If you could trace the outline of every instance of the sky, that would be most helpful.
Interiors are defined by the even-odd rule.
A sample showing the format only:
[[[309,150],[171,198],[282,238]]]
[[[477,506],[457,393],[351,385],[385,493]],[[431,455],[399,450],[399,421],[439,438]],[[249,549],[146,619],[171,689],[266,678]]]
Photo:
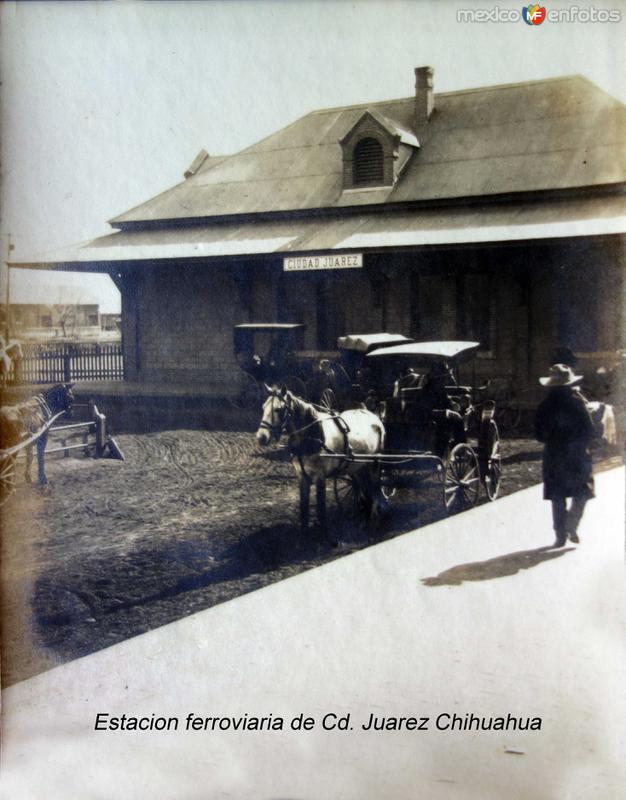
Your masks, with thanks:
[[[580,9],[619,9],[621,22],[545,22],[536,27],[519,22],[458,22],[458,9],[521,9],[522,2],[478,0],[379,0],[309,0],[202,2],[55,2],[45,2],[3,2],[0,6],[2,165],[0,228],[5,259],[8,233],[14,246],[13,259],[47,255],[112,231],[106,221],[176,184],[201,147],[213,155],[236,152],[314,109],[411,96],[414,92],[414,67],[428,65],[435,69],[435,93],[579,73],[626,103],[626,0],[577,4]],[[117,311],[120,297],[108,277],[11,270],[11,291],[15,298],[68,294],[100,298],[103,310]],[[547,10],[571,8],[572,3],[548,3]]]

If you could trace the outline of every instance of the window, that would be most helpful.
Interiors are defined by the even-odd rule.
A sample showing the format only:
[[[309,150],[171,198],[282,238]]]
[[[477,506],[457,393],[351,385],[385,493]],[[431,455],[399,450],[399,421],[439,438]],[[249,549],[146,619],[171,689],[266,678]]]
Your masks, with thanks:
[[[367,137],[359,141],[354,148],[353,161],[353,186],[364,186],[382,184],[384,177],[384,172],[383,149],[379,141],[371,137]]]

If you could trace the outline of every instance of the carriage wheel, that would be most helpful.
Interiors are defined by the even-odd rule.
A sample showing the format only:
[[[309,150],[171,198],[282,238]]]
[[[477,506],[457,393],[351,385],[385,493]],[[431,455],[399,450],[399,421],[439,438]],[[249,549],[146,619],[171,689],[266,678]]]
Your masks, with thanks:
[[[257,380],[249,373],[243,372],[240,377],[240,389],[235,395],[230,398],[231,405],[238,410],[250,410],[257,407],[260,408],[263,398],[263,392]]]
[[[366,494],[357,478],[349,475],[339,475],[334,478],[333,484],[334,494],[338,507],[345,518],[357,520],[366,516],[368,512],[368,499]]]
[[[15,455],[3,457],[0,461],[0,505],[3,505],[14,491],[16,484]]]
[[[521,409],[518,403],[514,400],[504,403],[498,406],[496,410],[496,418],[501,428],[504,432],[514,432],[518,427],[521,420]]]
[[[369,529],[371,500],[356,477],[345,475],[339,475],[334,478],[333,483],[334,494],[341,517],[341,523],[343,530],[343,534],[357,541],[362,539]]]
[[[332,388],[326,387],[321,393],[319,405],[324,409],[330,410],[339,410],[339,406],[336,394]]]
[[[460,443],[453,448],[445,468],[443,487],[445,508],[450,515],[472,507],[477,503],[480,487],[480,474],[478,458],[474,450],[468,444]]]
[[[285,378],[283,382],[287,390],[299,398],[304,399],[308,399],[306,384],[299,378],[293,375],[290,375]]]
[[[501,469],[500,442],[498,428],[495,420],[489,419],[483,427],[481,448],[482,450],[482,476],[488,498],[493,501],[497,498],[501,479]]]

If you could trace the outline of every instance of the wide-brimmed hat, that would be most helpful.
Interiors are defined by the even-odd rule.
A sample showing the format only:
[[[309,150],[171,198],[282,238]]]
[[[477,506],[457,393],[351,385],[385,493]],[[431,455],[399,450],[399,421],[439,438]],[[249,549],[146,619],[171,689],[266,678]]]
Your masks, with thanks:
[[[544,386],[548,387],[561,386],[569,386],[580,382],[584,376],[575,375],[572,369],[566,365],[561,363],[555,364],[550,368],[548,376],[539,378],[539,382]]]

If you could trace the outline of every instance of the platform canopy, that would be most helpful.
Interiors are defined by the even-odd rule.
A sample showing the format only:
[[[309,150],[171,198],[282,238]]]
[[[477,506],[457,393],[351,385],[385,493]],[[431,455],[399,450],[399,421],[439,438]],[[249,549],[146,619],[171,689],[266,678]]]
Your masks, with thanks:
[[[377,213],[373,211],[307,219],[289,218],[273,221],[227,222],[185,227],[124,231],[98,238],[85,246],[40,259],[33,257],[11,264],[16,267],[61,269],[110,272],[119,264],[206,259],[226,260],[232,257],[338,251],[381,251],[403,247],[437,246],[561,239],[626,233],[626,198],[622,194],[602,197],[471,205]]]

